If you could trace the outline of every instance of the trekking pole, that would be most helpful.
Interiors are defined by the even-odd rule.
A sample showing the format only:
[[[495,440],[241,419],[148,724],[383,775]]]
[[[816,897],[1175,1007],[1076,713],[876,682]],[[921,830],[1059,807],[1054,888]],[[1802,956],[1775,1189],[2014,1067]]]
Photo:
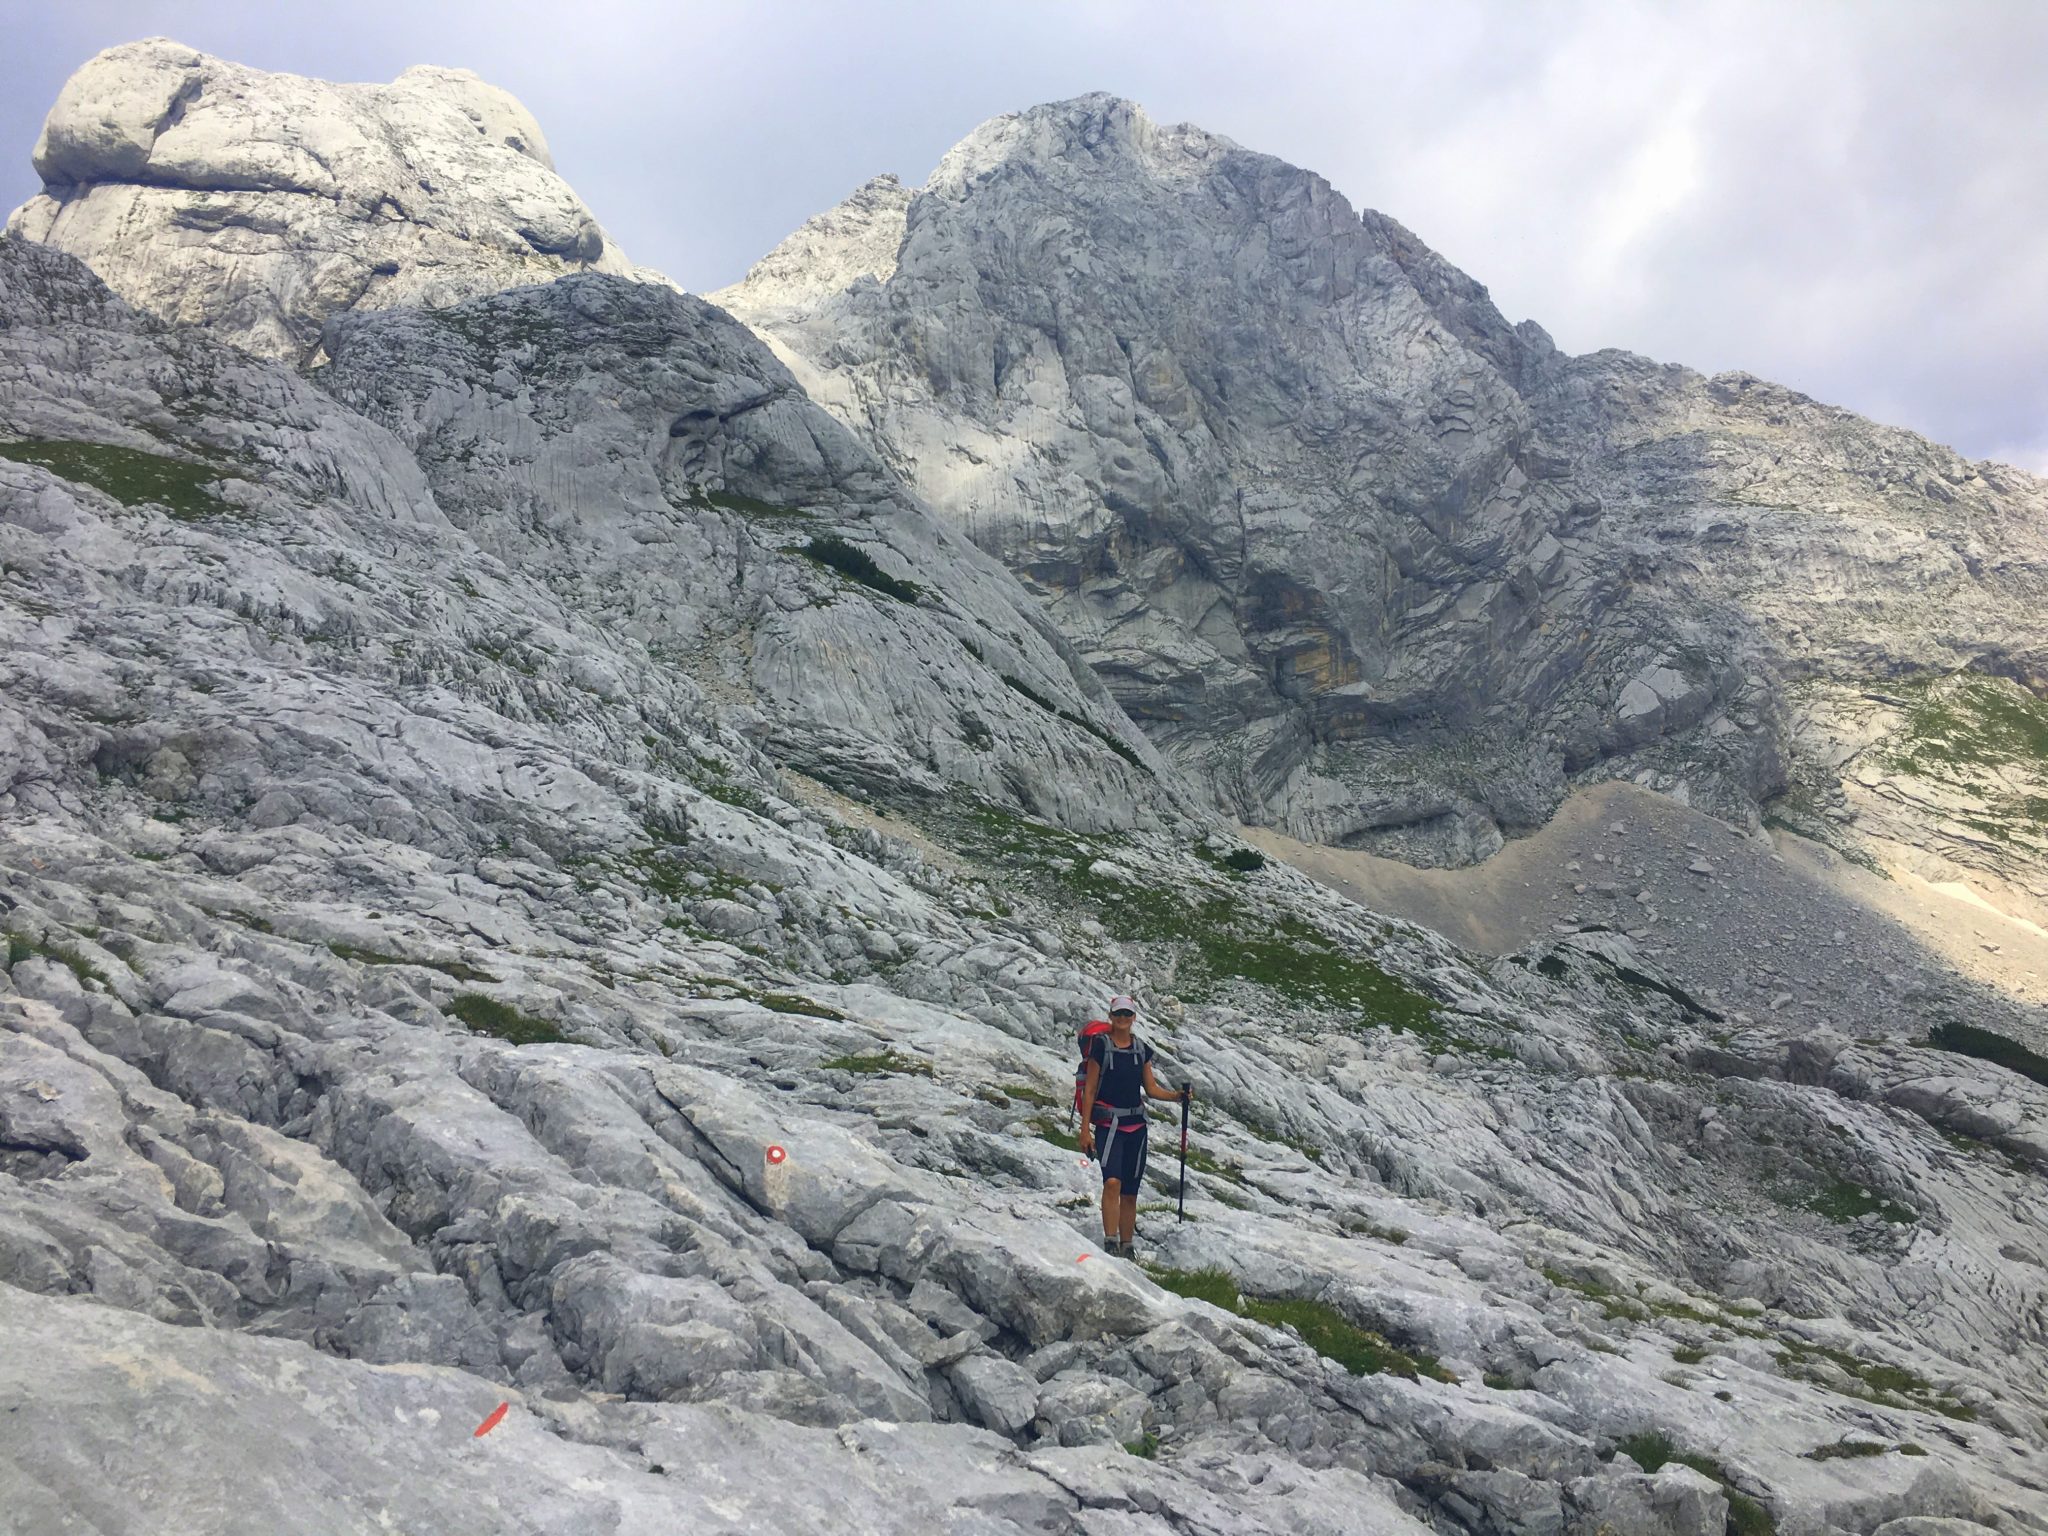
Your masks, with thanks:
[[[1185,1219],[1186,1167],[1192,1086],[1187,1084],[1183,1089],[1180,1143],[1180,1167],[1178,1209],[1177,1220],[1184,1223]]]

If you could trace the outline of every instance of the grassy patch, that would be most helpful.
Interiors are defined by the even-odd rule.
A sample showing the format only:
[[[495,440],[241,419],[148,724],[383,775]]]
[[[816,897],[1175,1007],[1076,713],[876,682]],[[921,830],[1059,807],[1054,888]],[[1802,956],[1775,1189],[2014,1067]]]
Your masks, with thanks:
[[[1911,1224],[1916,1218],[1916,1212],[1898,1202],[1887,1200],[1851,1181],[1835,1178],[1800,1202],[1801,1207],[1837,1224],[1850,1224],[1872,1213],[1890,1222]]]
[[[1147,1265],[1147,1273],[1161,1288],[1206,1302],[1272,1327],[1291,1327],[1320,1354],[1339,1363],[1353,1375],[1394,1374],[1412,1380],[1422,1376],[1450,1383],[1458,1379],[1427,1354],[1404,1352],[1378,1334],[1353,1324],[1338,1310],[1322,1302],[1242,1296],[1232,1275],[1218,1268],[1189,1271]]]
[[[907,1075],[931,1077],[933,1073],[929,1064],[885,1050],[880,1053],[843,1055],[820,1063],[820,1070],[849,1072],[861,1075]]]
[[[1222,1162],[1197,1145],[1189,1144],[1186,1155],[1187,1166],[1199,1172],[1240,1185],[1244,1183],[1242,1171],[1237,1165]]]
[[[778,504],[725,490],[700,489],[693,491],[692,499],[700,504],[735,512],[750,517],[772,519],[808,519],[813,515],[805,509]]]
[[[1233,1277],[1226,1271],[1214,1267],[1192,1271],[1147,1266],[1148,1275],[1162,1288],[1180,1296],[1205,1301],[1223,1310],[1235,1313],[1240,1310],[1240,1293]]]
[[[1055,1109],[1063,1107],[1061,1101],[1052,1094],[1034,1086],[1008,1083],[997,1084],[997,1091],[1007,1098],[1042,1108]]]
[[[753,992],[750,999],[766,1009],[779,1013],[812,1017],[835,1022],[845,1021],[846,1016],[833,1008],[798,995],[778,992]]]
[[[1508,1374],[1497,1372],[1485,1372],[1482,1378],[1484,1385],[1490,1389],[1500,1391],[1523,1391],[1536,1390],[1531,1384],[1520,1382]]]
[[[1156,1433],[1147,1431],[1139,1441],[1125,1442],[1123,1448],[1130,1454],[1149,1460],[1155,1459],[1161,1443]]]
[[[408,958],[365,949],[339,941],[330,941],[327,947],[338,958],[360,964],[414,966],[436,970],[456,980],[468,982],[495,983],[498,979],[489,973],[460,962]]]
[[[810,539],[798,552],[810,559],[878,592],[909,604],[917,604],[924,590],[917,584],[892,577],[882,569],[866,551],[837,535],[825,534]]]
[[[1411,1234],[1400,1228],[1379,1224],[1367,1219],[1357,1218],[1345,1218],[1341,1224],[1345,1232],[1353,1236],[1366,1237],[1396,1246],[1405,1245]]]
[[[1672,1358],[1676,1363],[1688,1365],[1697,1365],[1706,1358],[1706,1350],[1690,1346],[1682,1346],[1672,1349]]]
[[[1029,1122],[1034,1131],[1044,1140],[1066,1151],[1079,1153],[1078,1135],[1063,1128],[1060,1122],[1040,1115]]]
[[[217,467],[138,450],[85,441],[34,439],[0,443],[0,457],[40,465],[62,478],[97,489],[128,506],[158,505],[177,521],[194,521],[233,510],[205,487],[223,477]]]
[[[16,932],[6,934],[8,970],[32,957],[40,957],[62,965],[71,970],[81,985],[90,980],[107,986],[107,978],[95,965],[76,949],[60,943],[35,939]]]
[[[1888,1449],[1883,1443],[1860,1441],[1839,1441],[1818,1447],[1804,1454],[1804,1458],[1818,1461],[1836,1459],[1870,1458],[1880,1456]]]
[[[1991,1062],[2044,1085],[2048,1085],[2048,1057],[2035,1052],[2019,1042],[1992,1031],[1952,1021],[1942,1021],[1933,1027],[1925,1043],[1929,1047]]]
[[[445,1011],[458,1019],[473,1031],[505,1040],[515,1045],[525,1045],[563,1042],[565,1038],[552,1022],[521,1012],[517,1008],[479,993],[468,992],[459,994],[446,1006]]]
[[[1573,1292],[1600,1305],[1604,1316],[1609,1320],[1640,1320],[1650,1315],[1650,1308],[1634,1298],[1624,1296],[1597,1282],[1578,1279],[1547,1265],[1541,1271],[1543,1278],[1555,1287]]]
[[[1734,1488],[1723,1466],[1710,1458],[1679,1451],[1665,1435],[1653,1431],[1636,1434],[1617,1442],[1617,1449],[1642,1466],[1646,1472],[1655,1472],[1670,1462],[1687,1466],[1720,1483],[1729,1506],[1727,1530],[1730,1536],[1775,1536],[1775,1521],[1765,1506]]]
[[[1185,882],[1156,884],[1094,871],[1095,863],[1130,856],[1130,850],[1112,839],[1085,837],[985,804],[928,827],[940,841],[950,840],[978,862],[1003,868],[1009,877],[1065,912],[1090,911],[1116,941],[1174,945],[1178,952],[1177,991],[1190,1002],[1208,1001],[1235,984],[1253,984],[1294,1004],[1357,1016],[1361,1025],[1439,1035],[1438,1003],[1300,918],[1286,915],[1263,921],[1246,912],[1236,897]]]
[[[1977,1417],[1975,1410],[1939,1392],[1931,1383],[1906,1368],[1865,1360],[1841,1350],[1786,1340],[1775,1359],[1782,1373],[1839,1391],[1844,1390],[1818,1369],[1823,1361],[1854,1378],[1855,1384],[1845,1394],[1890,1408],[1931,1412],[1964,1422],[1974,1422]]]

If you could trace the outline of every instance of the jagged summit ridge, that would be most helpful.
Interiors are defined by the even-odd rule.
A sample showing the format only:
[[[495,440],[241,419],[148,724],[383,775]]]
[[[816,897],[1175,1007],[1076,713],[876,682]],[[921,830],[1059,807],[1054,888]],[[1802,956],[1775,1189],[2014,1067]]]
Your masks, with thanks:
[[[48,242],[84,260],[123,297],[166,320],[206,324],[258,354],[300,359],[313,355],[324,319],[344,308],[436,304],[575,271],[636,272],[554,168],[541,128],[513,96],[464,70],[415,66],[387,85],[337,84],[250,69],[160,38],[110,48],[69,79],[47,119],[33,159],[45,189],[10,218],[9,233]]]

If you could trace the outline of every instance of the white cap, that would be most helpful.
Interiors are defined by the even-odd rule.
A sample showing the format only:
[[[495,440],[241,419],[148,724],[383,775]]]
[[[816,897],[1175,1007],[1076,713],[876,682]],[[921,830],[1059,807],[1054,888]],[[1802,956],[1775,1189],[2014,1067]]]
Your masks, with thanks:
[[[1109,1010],[1112,1015],[1120,1011],[1129,1011],[1135,1014],[1138,1010],[1138,1006],[1135,1000],[1128,996],[1119,995],[1111,998],[1109,1005]]]

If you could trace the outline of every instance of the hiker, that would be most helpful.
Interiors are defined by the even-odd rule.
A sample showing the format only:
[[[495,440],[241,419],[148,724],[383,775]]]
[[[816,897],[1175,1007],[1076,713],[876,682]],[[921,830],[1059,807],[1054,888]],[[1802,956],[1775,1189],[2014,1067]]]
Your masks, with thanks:
[[[1134,1034],[1137,1005],[1131,997],[1117,996],[1110,1001],[1110,1030],[1085,1037],[1087,1054],[1078,1143],[1083,1154],[1097,1156],[1097,1129],[1101,1129],[1102,1213],[1105,1251],[1114,1256],[1133,1257],[1137,1202],[1147,1157],[1148,1131],[1142,1098],[1183,1103],[1190,1090],[1168,1091],[1158,1085],[1151,1066],[1153,1050]]]

